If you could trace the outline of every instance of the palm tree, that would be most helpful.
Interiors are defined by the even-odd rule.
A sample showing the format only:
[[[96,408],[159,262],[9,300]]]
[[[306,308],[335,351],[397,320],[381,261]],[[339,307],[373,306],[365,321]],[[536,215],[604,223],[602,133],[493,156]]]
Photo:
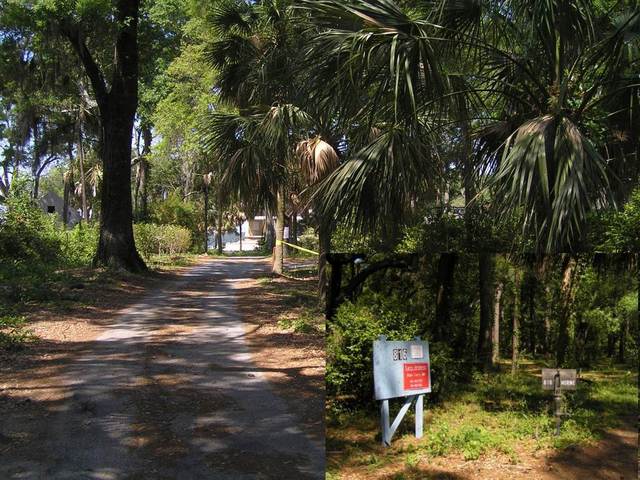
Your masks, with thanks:
[[[556,1],[546,2],[514,2],[509,15],[504,12],[492,12],[488,17],[494,31],[482,40],[477,90],[491,92],[484,97],[495,106],[491,110],[494,116],[478,129],[478,142],[492,144],[486,156],[492,174],[487,184],[496,199],[496,211],[501,216],[513,214],[515,208],[523,210],[523,231],[534,233],[539,249],[547,251],[574,249],[578,246],[590,213],[597,209],[614,204],[613,190],[620,190],[612,150],[625,165],[632,157],[620,150],[610,118],[621,113],[637,116],[637,102],[630,102],[617,111],[605,108],[614,101],[639,95],[637,73],[639,36],[640,10],[604,9],[595,3],[578,0]]]
[[[485,201],[489,193],[497,218],[519,215],[525,235],[532,235],[542,251],[576,248],[590,213],[613,203],[611,192],[618,171],[637,177],[637,168],[628,168],[639,148],[631,133],[638,122],[638,8],[626,10],[620,6],[607,10],[591,2],[581,0],[537,2],[526,0],[499,2],[476,1],[462,9],[460,2],[450,0],[409,5],[389,0],[357,0],[348,3],[332,0],[302,2],[318,32],[307,56],[314,60],[310,68],[317,103],[328,106],[342,126],[350,146],[348,157],[320,191],[326,212],[350,212],[355,225],[370,227],[385,217],[402,218],[388,211],[394,205],[405,211],[402,201],[424,193],[425,184],[434,188],[448,166],[438,165],[435,145],[444,145],[445,150],[465,152],[455,168],[463,172],[468,201],[476,178],[485,178],[485,190],[476,196],[476,205]],[[367,140],[363,133],[372,127],[383,133]],[[429,168],[430,176],[415,174],[418,166]],[[403,151],[392,154],[399,138],[403,143]],[[379,188],[374,194],[366,189],[367,181]],[[467,146],[458,150],[457,142]]]
[[[219,38],[208,49],[207,56],[211,64],[220,72],[219,85],[221,100],[231,108],[232,112],[214,111],[203,123],[203,147],[216,153],[223,165],[223,181],[246,203],[276,212],[276,243],[274,254],[273,272],[282,273],[286,190],[292,176],[297,169],[295,164],[296,148],[299,142],[308,135],[315,122],[300,106],[303,98],[294,67],[301,52],[303,32],[299,23],[295,21],[290,2],[272,0],[253,5],[236,1],[226,1],[215,7],[211,23]],[[336,163],[324,143],[320,149],[315,145],[314,154],[308,156],[308,160],[317,160],[316,171],[321,174]]]

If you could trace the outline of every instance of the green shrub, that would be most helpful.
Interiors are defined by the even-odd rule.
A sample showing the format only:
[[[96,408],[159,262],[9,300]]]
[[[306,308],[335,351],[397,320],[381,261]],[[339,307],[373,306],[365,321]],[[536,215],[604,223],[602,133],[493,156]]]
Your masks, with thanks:
[[[55,216],[46,214],[39,209],[27,195],[16,195],[9,198],[5,217],[0,226],[0,260],[15,262],[42,263],[54,263],[58,261],[60,253],[60,241],[55,222]]]
[[[200,234],[204,237],[202,229],[202,210],[197,207],[194,203],[184,201],[181,195],[177,193],[170,193],[166,200],[154,202],[151,207],[152,214],[150,223],[161,225],[173,225],[186,228],[194,239],[200,238]]]
[[[409,340],[419,332],[417,322],[409,317],[397,307],[390,304],[380,308],[376,308],[360,303],[355,304],[345,303],[338,310],[327,339],[327,367],[326,380],[328,396],[355,396],[360,403],[370,401],[373,397],[372,344],[381,334],[393,340]]]
[[[189,249],[191,245],[191,232],[186,228],[175,225],[137,224],[134,227],[135,242],[139,252],[147,259],[153,254],[168,254],[172,255],[180,253],[186,253]]]
[[[99,239],[99,227],[95,224],[82,224],[82,223],[67,231],[61,230],[59,233],[61,239],[62,251],[65,261],[68,266],[85,266],[90,265],[96,253]]]
[[[309,227],[302,234],[298,236],[298,245],[304,248],[317,252],[319,251],[319,242],[317,234],[313,228]],[[297,254],[302,254],[302,252],[298,250],[295,251],[299,253]]]

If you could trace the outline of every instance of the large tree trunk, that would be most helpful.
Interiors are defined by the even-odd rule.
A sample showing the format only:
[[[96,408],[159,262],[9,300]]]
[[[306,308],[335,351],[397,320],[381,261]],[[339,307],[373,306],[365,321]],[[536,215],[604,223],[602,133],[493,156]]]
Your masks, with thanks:
[[[146,269],[145,265],[135,247],[132,224],[132,205],[130,185],[131,179],[130,159],[131,151],[131,135],[133,124],[133,115],[128,122],[116,123],[108,121],[103,125],[103,133],[104,137],[102,157],[104,166],[102,196],[102,208],[100,218],[100,236],[95,263],[104,265],[124,268],[131,271],[141,271]],[[114,117],[123,119],[129,116],[125,114],[115,114]]]
[[[520,340],[520,299],[521,293],[520,274],[516,267],[514,282],[514,309],[513,314],[512,337],[512,374],[515,374],[517,370]]]
[[[500,356],[500,327],[501,305],[501,301],[504,287],[502,282],[500,282],[496,285],[495,292],[493,322],[491,342],[492,344],[492,356],[491,363],[493,367],[498,363]]]
[[[277,274],[283,274],[284,249],[283,248],[285,215],[285,200],[284,187],[279,187],[277,192],[276,199],[276,240],[274,250],[272,271]]]
[[[435,340],[440,341],[446,340],[451,333],[450,306],[453,289],[454,271],[458,258],[456,253],[444,252],[440,254],[438,261],[436,302],[435,309],[435,323],[434,334]]]
[[[479,253],[479,281],[480,303],[480,323],[477,352],[478,361],[481,368],[486,372],[491,366],[491,329],[493,312],[494,290],[495,258],[495,254],[489,253]]]
[[[571,311],[572,297],[572,286],[574,273],[576,265],[575,259],[568,253],[564,258],[562,264],[562,276],[561,293],[558,324],[558,332],[556,344],[556,362],[558,367],[562,367],[566,358],[566,354],[569,342],[569,335],[568,328]]]
[[[113,71],[109,90],[102,72],[89,51],[82,30],[70,19],[60,27],[78,55],[91,82],[99,109],[102,130],[101,143],[101,154],[103,165],[103,181],[100,224],[100,237],[94,264],[119,267],[132,271],[142,271],[147,269],[135,247],[132,223],[131,170],[131,142],[134,118],[138,101],[138,52],[137,37],[139,10],[139,0],[117,0],[115,7],[115,18],[118,29],[116,36]]]

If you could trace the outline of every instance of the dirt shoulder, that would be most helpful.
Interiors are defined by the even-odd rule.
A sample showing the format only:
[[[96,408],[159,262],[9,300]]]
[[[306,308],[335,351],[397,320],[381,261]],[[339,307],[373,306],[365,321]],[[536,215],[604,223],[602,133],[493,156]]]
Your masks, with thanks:
[[[253,360],[257,366],[265,370],[264,374],[279,395],[285,399],[289,407],[300,420],[306,433],[316,438],[324,432],[325,368],[324,330],[314,328],[304,329],[307,333],[296,331],[296,319],[308,317],[317,303],[315,279],[302,280],[280,277],[263,277],[243,280],[236,285],[238,292],[238,307],[246,324],[247,338],[249,342]],[[316,309],[312,323],[321,321]]]
[[[48,283],[45,298],[16,304],[15,309],[19,315],[26,317],[27,321],[25,328],[32,332],[35,338],[18,351],[0,350],[0,397],[5,404],[12,401],[24,404],[33,400],[44,401],[58,401],[63,395],[63,391],[48,381],[58,373],[107,328],[120,311],[137,302],[151,291],[177,279],[188,267],[165,268],[142,275],[134,275],[123,272],[115,274],[103,270],[77,269],[69,272],[69,278],[63,283]]]

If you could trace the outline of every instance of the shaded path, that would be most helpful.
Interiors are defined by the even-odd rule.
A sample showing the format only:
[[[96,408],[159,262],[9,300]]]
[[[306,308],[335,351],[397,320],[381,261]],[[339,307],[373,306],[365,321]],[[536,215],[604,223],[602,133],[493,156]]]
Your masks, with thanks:
[[[64,366],[61,374],[49,379],[51,384],[65,389],[65,399],[58,401],[32,403],[25,413],[4,417],[0,426],[0,478],[31,479],[126,479],[149,478],[214,479],[324,478],[324,448],[321,435],[308,435],[297,427],[297,421],[252,363],[244,336],[244,328],[235,307],[233,282],[265,270],[265,263],[259,259],[239,258],[223,260],[210,260],[189,270],[180,280],[169,285],[122,312],[109,329],[93,342],[87,342],[78,358]]]

